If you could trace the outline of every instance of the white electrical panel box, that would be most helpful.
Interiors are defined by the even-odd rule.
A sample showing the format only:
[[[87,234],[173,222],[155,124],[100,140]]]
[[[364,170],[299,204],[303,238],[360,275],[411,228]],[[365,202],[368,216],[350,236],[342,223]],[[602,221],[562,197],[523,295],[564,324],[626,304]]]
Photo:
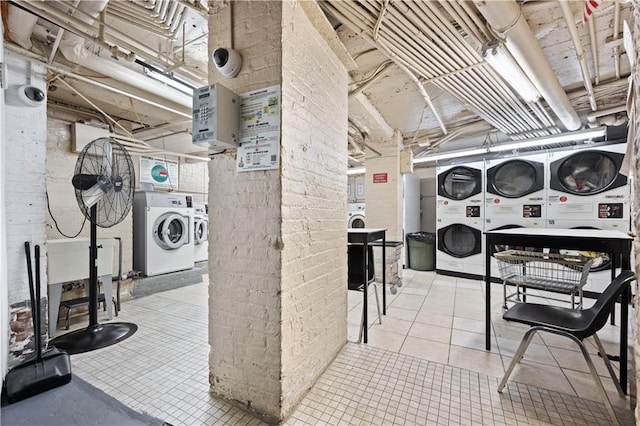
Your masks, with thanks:
[[[235,148],[239,145],[239,96],[227,88],[219,84],[194,89],[193,102],[193,117],[192,142],[197,145],[212,150]]]

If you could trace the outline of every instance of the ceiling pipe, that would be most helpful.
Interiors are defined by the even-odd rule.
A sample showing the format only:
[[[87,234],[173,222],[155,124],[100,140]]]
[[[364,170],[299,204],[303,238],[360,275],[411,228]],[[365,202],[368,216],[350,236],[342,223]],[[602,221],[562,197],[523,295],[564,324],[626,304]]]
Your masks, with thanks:
[[[589,19],[587,23],[588,23],[590,40],[593,61],[594,71],[594,79],[595,85],[598,85],[600,81],[600,71],[599,58],[598,47],[596,39],[595,20],[592,16],[592,19]]]
[[[498,1],[474,0],[475,5],[485,18],[490,26],[504,40],[506,47],[519,64],[567,130],[572,131],[580,129],[582,124],[559,81],[544,54],[538,42],[527,23],[516,1]]]
[[[486,66],[481,66],[483,60],[470,41],[461,36],[458,31],[451,29],[450,19],[428,2],[418,2],[407,4],[392,3],[385,16],[385,25],[379,29],[378,41],[373,40],[372,33],[380,11],[380,3],[370,2],[359,2],[359,8],[348,2],[322,2],[321,6],[382,51],[396,63],[400,63],[427,80],[436,79],[433,83],[456,98],[463,104],[505,133],[516,137],[527,134],[542,136],[547,130],[547,126],[538,120],[537,115],[528,110],[499,77]],[[479,20],[469,19],[467,25],[476,24]],[[457,8],[455,13],[462,13],[464,8]],[[479,40],[474,40],[474,44],[481,44]],[[439,40],[435,44],[429,40]],[[479,33],[487,31],[483,28]],[[454,51],[460,54],[455,56]]]
[[[167,85],[147,77],[128,68],[122,66],[113,61],[102,58],[94,54],[84,47],[84,38],[66,31],[59,46],[59,50],[67,60],[103,75],[141,90],[166,99],[185,108],[192,108],[192,97],[173,89],[169,89]],[[81,16],[91,16],[96,17],[106,6],[107,0],[80,2],[78,10],[84,12]],[[24,25],[21,19],[15,19],[8,24],[10,30]],[[90,26],[94,22],[87,22]]]
[[[592,111],[597,111],[597,104],[594,93],[585,53],[584,49],[580,40],[569,3],[565,0],[558,1],[562,12],[570,35],[576,51],[576,56],[579,62],[583,79],[584,86],[588,95]]]

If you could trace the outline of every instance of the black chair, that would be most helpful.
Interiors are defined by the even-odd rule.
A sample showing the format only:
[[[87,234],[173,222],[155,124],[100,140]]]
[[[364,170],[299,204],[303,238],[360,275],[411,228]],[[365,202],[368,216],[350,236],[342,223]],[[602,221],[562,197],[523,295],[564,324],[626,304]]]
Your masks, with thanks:
[[[381,324],[381,318],[379,298],[377,288],[375,281],[375,273],[373,247],[369,245],[367,252],[367,279],[365,280],[363,276],[364,263],[363,248],[362,244],[348,244],[348,289],[351,290],[363,292],[365,285],[372,285],[374,289],[377,307],[379,324]],[[361,342],[364,329],[364,313],[367,308],[367,301],[364,300],[362,318],[360,324],[359,338],[358,342]]]
[[[506,320],[526,324],[531,326],[524,336],[503,378],[498,387],[498,392],[502,391],[515,366],[522,358],[536,332],[543,331],[567,337],[577,343],[589,367],[591,374],[603,397],[605,405],[614,423],[618,423],[614,410],[589,354],[583,342],[587,338],[593,336],[594,340],[621,397],[625,397],[620,385],[603,346],[596,333],[605,325],[616,301],[621,294],[628,289],[628,285],[636,279],[632,271],[623,271],[600,295],[592,307],[582,310],[576,310],[565,307],[538,304],[522,303],[517,304],[510,308],[502,317]]]

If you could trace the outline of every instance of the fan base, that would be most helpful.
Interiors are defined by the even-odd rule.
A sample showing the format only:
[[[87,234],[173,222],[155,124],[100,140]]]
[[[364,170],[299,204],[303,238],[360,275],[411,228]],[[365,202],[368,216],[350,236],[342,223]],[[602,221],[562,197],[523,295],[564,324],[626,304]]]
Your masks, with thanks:
[[[71,355],[90,351],[103,348],[120,342],[134,334],[138,329],[137,325],[130,323],[107,323],[93,325],[62,335],[51,340],[50,344],[60,349],[65,351]]]

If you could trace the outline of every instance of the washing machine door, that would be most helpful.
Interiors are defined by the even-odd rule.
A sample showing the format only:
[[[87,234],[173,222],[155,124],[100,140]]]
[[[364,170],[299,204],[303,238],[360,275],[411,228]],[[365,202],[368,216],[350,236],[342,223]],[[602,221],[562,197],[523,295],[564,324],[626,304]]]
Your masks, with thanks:
[[[200,218],[196,218],[194,221],[194,243],[197,245],[207,241],[208,235],[208,220]]]
[[[482,250],[481,231],[475,228],[462,224],[454,224],[438,229],[437,233],[438,239],[438,250],[457,258],[464,258],[481,253]]]
[[[177,213],[170,212],[162,215],[153,223],[153,238],[157,245],[165,250],[175,250],[189,243],[190,239],[189,232],[189,216],[183,216]]]
[[[454,200],[463,200],[478,194],[482,191],[481,185],[482,179],[482,173],[479,169],[463,166],[456,166],[438,175],[438,195]]]
[[[510,160],[490,168],[487,171],[487,192],[507,198],[518,198],[543,189],[544,187],[544,164],[542,163],[523,160]]]
[[[365,216],[361,214],[350,214],[349,218],[348,219],[348,228],[365,228]]]
[[[552,162],[550,166],[551,175],[549,188],[571,194],[584,196],[597,194],[626,185],[627,177],[618,173],[624,157],[624,154],[595,150],[577,152],[564,158]]]

